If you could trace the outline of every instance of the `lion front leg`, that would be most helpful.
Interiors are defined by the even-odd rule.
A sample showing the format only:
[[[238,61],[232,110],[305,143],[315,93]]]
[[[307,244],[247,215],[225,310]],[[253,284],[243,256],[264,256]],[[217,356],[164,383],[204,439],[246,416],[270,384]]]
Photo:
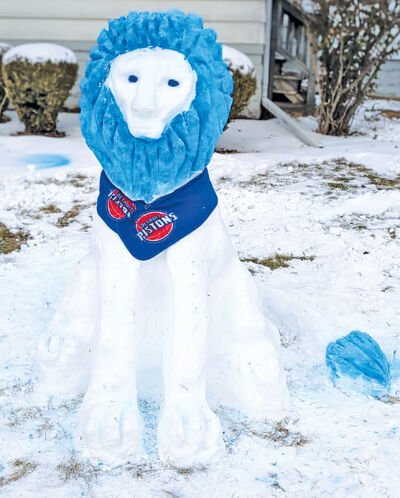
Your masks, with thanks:
[[[76,264],[71,274],[62,300],[58,307],[47,332],[39,341],[38,350],[38,360],[40,371],[40,380],[36,387],[36,393],[48,395],[60,394],[74,396],[82,393],[86,390],[89,378],[91,343],[96,313],[96,299],[97,277],[96,266],[94,256],[90,254]]]
[[[130,255],[117,236],[105,224],[101,223],[97,248],[98,282],[98,318],[93,345],[91,372],[89,385],[80,410],[78,431],[79,445],[84,449],[84,454],[92,460],[101,460],[108,465],[119,465],[140,454],[142,449],[141,432],[141,422],[137,402],[135,352],[135,306],[139,282],[140,263]]]
[[[255,282],[237,256],[233,248],[225,228],[221,226],[219,232],[214,238],[218,242],[219,256],[213,260],[214,266],[211,276],[209,294],[212,332],[210,336],[209,347],[208,382],[213,392],[213,396],[218,402],[239,410],[254,419],[279,418],[283,416],[288,407],[289,399],[286,377],[280,354],[279,332],[264,316]]]
[[[186,468],[207,463],[224,452],[224,447],[220,422],[207,403],[205,377],[206,351],[208,321],[207,302],[207,283],[208,275],[205,257],[208,253],[207,238],[207,222],[202,227],[167,250],[167,263],[171,275],[170,294],[172,299],[171,322],[166,331],[164,349],[163,371],[165,399],[160,418],[158,433],[159,454],[162,461],[175,467]]]

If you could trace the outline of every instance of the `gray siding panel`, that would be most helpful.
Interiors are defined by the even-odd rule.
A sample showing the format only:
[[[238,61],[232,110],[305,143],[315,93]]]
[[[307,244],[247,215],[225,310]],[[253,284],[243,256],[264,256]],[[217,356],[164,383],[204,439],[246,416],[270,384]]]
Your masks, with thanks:
[[[374,93],[375,96],[384,97],[393,97],[400,98],[400,59],[396,60],[390,60],[385,63],[382,68],[378,76],[377,83],[377,87]]]
[[[83,75],[89,50],[93,46],[100,31],[107,26],[107,19],[117,18],[133,10],[164,11],[174,7],[187,12],[193,12],[202,16],[206,27],[213,28],[217,33],[219,41],[239,49],[251,58],[255,66],[257,81],[257,92],[251,100],[247,115],[253,117],[259,117],[260,110],[262,75],[262,58],[264,46],[265,26],[265,0],[52,0],[0,0],[0,41],[5,41],[14,45],[30,42],[37,42],[41,41],[58,43],[70,47],[76,54],[80,65],[79,80]],[[77,105],[79,96],[79,88],[76,84],[66,104],[73,106]]]
[[[0,18],[0,31],[2,39],[26,40],[28,38],[33,41],[52,41],[56,40],[77,41],[95,41],[101,30],[107,26],[107,20],[83,19],[40,19],[26,18],[14,19]],[[264,24],[259,22],[243,22],[233,21],[229,22],[219,21],[205,21],[205,27],[212,28],[217,32],[219,40],[225,43],[240,43],[263,44],[264,40]]]
[[[193,12],[199,14],[207,21],[239,21],[243,20],[257,22],[265,22],[265,10],[263,0],[174,0],[93,0],[17,0],[1,0],[0,11],[0,17],[13,19],[25,18],[48,19],[105,19],[114,18],[124,15],[134,10],[164,11],[174,7],[185,12]]]

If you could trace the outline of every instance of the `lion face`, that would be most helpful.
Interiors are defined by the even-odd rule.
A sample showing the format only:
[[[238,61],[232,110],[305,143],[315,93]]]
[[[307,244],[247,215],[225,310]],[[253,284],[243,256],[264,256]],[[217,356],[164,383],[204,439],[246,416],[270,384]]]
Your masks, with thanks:
[[[159,138],[167,125],[180,113],[188,110],[196,94],[196,87],[197,75],[182,53],[173,50],[156,47],[132,50],[120,55],[113,60],[109,74],[105,84],[110,88],[132,135],[137,138]]]

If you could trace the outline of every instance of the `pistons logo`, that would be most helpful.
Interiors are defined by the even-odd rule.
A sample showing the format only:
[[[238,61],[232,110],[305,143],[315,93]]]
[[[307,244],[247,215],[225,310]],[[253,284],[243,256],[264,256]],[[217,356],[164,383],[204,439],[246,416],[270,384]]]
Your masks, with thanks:
[[[151,242],[160,241],[166,238],[170,234],[174,227],[174,223],[178,218],[174,213],[154,212],[143,214],[136,222],[137,235],[141,242],[145,240]]]
[[[122,219],[126,217],[130,217],[133,212],[136,208],[133,202],[123,195],[118,189],[114,189],[109,193],[108,198],[108,211],[111,216],[116,219]]]

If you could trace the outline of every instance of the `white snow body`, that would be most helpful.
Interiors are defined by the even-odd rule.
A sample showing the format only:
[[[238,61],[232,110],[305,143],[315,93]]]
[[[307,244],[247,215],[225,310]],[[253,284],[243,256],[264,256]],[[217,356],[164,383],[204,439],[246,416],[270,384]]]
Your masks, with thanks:
[[[40,390],[45,393],[61,393],[71,395],[86,392],[80,413],[79,437],[86,457],[113,465],[118,465],[141,454],[141,424],[137,403],[136,371],[139,364],[146,370],[158,356],[143,353],[145,342],[163,343],[162,364],[164,391],[164,403],[159,424],[158,436],[159,454],[163,461],[177,467],[188,467],[207,463],[224,452],[220,422],[206,401],[238,409],[253,419],[280,418],[288,404],[287,387],[279,353],[279,334],[276,327],[266,320],[261,309],[255,285],[248,271],[238,260],[217,207],[207,221],[198,229],[153,259],[142,263],[132,257],[116,234],[96,215],[91,252],[77,267],[67,287],[65,296],[54,317],[48,334],[39,345],[39,359],[41,370]]]
[[[47,393],[61,392],[71,395],[86,392],[80,411],[77,440],[88,458],[116,466],[142,454],[142,430],[137,401],[137,366],[149,367],[157,356],[142,352],[145,342],[162,344],[162,370],[164,397],[158,428],[158,447],[161,460],[170,465],[184,468],[205,464],[222,455],[224,448],[220,421],[210,407],[220,404],[237,409],[254,419],[280,418],[288,404],[288,394],[284,372],[279,353],[279,332],[264,317],[255,285],[247,270],[238,259],[217,207],[202,226],[151,260],[142,262],[132,257],[118,236],[96,215],[91,252],[77,267],[50,327],[49,334],[39,345],[39,361],[41,369],[40,391]],[[112,89],[122,88],[127,75],[119,69],[115,80],[111,74]],[[127,123],[134,122],[135,106],[124,106]],[[143,129],[151,130],[155,115],[159,115],[155,106],[155,114],[143,119]],[[154,60],[146,70],[148,79],[153,64]]]
[[[63,46],[50,43],[31,43],[29,44],[24,44],[16,46],[6,52],[3,58],[3,64],[7,64],[16,60],[26,60],[32,64],[39,63],[45,63],[49,61],[55,63],[64,62],[74,64],[78,62],[73,51]]]

